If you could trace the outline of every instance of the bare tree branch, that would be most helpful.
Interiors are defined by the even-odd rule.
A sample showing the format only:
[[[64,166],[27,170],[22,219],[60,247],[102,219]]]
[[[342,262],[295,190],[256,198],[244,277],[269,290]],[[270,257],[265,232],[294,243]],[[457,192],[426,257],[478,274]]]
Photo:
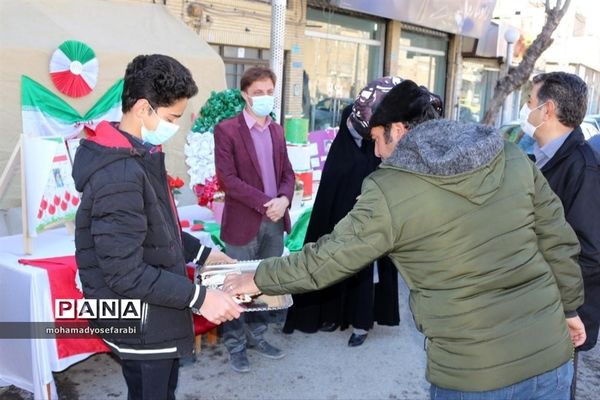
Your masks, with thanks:
[[[557,0],[557,4],[554,8],[550,8],[550,0],[546,0],[546,21],[541,31],[526,51],[520,64],[513,68],[509,68],[508,74],[498,80],[495,87],[494,93],[484,117],[483,123],[489,124],[493,124],[505,98],[512,92],[520,87],[527,82],[533,71],[536,62],[543,52],[552,44],[553,40],[551,36],[565,14],[570,4],[571,0],[565,0],[564,5],[560,7],[561,0]]]
[[[563,16],[566,12],[566,11],[568,8],[570,1],[571,0],[567,0],[563,6],[562,5],[561,11],[563,12]],[[559,2],[562,2],[562,0],[559,0]]]

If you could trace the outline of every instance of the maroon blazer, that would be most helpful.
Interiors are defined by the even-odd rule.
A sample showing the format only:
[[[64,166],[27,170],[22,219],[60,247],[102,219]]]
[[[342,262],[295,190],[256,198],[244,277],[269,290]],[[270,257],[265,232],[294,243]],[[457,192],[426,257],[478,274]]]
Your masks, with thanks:
[[[266,213],[266,209],[263,205],[272,199],[264,193],[264,190],[258,160],[251,135],[242,112],[239,115],[222,121],[214,128],[216,174],[220,185],[225,194],[225,200],[220,237],[224,241],[233,245],[240,246],[247,244],[257,235],[262,220]],[[272,122],[269,126],[272,141],[274,165],[278,196],[285,195],[291,203],[294,191],[295,177],[291,164],[288,158],[283,129],[279,124]],[[288,209],[284,216],[284,227],[286,232],[290,233],[291,225]]]

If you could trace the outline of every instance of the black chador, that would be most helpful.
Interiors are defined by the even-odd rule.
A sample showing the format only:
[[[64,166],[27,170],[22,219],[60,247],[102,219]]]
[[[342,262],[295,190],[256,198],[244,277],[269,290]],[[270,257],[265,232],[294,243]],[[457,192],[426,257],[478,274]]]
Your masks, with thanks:
[[[376,261],[378,282],[374,284],[374,264],[370,264],[357,274],[333,286],[316,292],[294,295],[294,304],[288,311],[287,318],[283,331],[290,334],[296,329],[308,333],[316,332],[324,324],[333,323],[344,329],[350,325],[358,329],[369,330],[375,321],[382,325],[399,325],[398,274],[396,269],[388,258],[382,258]],[[320,237],[331,232],[336,224],[351,210],[360,194],[363,179],[376,169],[380,161],[374,154],[374,143],[351,133],[346,122],[352,110],[350,105],[342,113],[340,128],[332,144],[326,160],[305,239],[305,243],[317,241]]]

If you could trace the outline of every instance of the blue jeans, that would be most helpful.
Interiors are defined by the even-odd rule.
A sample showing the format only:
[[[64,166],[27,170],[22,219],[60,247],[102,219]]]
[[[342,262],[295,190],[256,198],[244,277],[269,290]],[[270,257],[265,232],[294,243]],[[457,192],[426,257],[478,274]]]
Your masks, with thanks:
[[[557,368],[542,374],[525,380],[509,386],[494,390],[478,392],[468,392],[445,389],[432,384],[430,388],[430,400],[533,400],[537,399],[542,400],[570,400],[570,388],[573,377],[573,363],[571,360]]]

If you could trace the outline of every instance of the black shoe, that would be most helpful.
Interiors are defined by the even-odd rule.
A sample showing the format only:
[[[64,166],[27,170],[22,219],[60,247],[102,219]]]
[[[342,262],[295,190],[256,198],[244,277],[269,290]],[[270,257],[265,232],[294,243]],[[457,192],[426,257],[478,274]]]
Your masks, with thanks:
[[[189,365],[194,365],[196,361],[196,356],[194,353],[193,355],[187,356],[186,356],[179,358],[179,363],[180,367],[185,367]]]
[[[348,344],[349,347],[355,347],[359,346],[363,344],[367,337],[367,334],[358,334],[352,333],[349,339]]]
[[[229,363],[231,368],[236,372],[241,373],[246,373],[250,371],[250,365],[245,350],[234,353],[230,353],[230,359]]]
[[[336,323],[332,322],[324,322],[319,329],[320,331],[325,332],[331,332],[335,331],[338,327],[338,326]]]
[[[295,333],[294,332],[294,328],[287,326],[289,325],[284,325],[282,329],[282,333],[287,335]]]
[[[263,339],[258,342],[256,346],[248,346],[248,349],[256,351],[265,357],[272,359],[280,359],[284,357],[285,353],[279,349],[269,343]]]

